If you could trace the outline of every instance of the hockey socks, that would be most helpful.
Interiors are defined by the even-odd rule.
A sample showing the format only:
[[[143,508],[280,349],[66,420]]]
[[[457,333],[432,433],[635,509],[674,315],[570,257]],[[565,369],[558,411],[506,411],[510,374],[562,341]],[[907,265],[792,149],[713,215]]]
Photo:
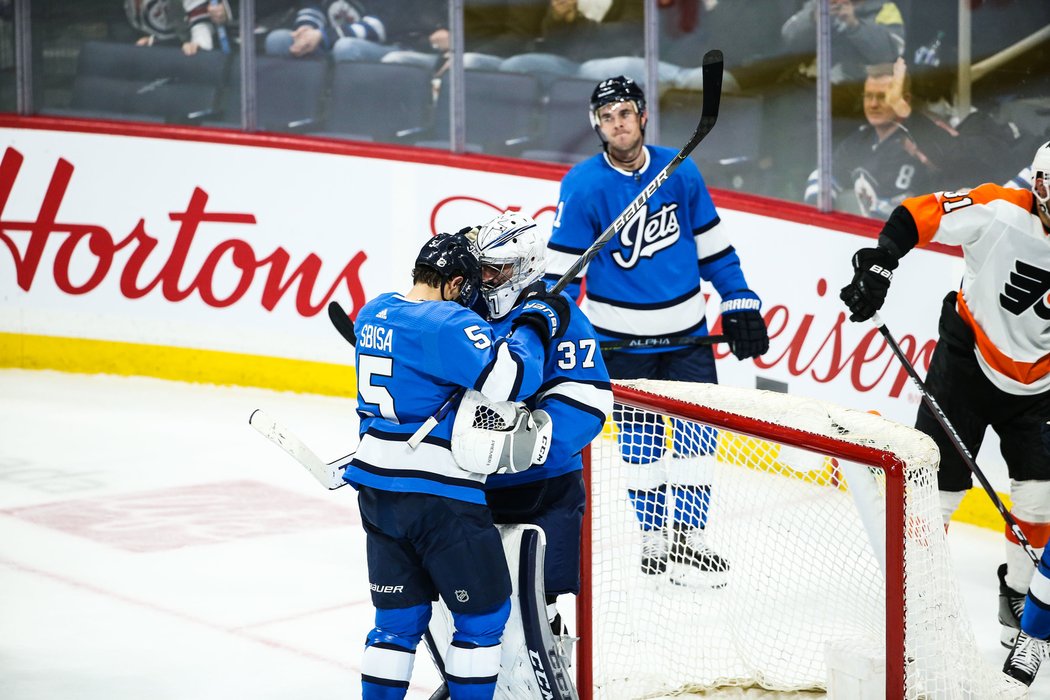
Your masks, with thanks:
[[[705,528],[710,498],[710,485],[685,485],[673,484],[670,489],[675,503],[671,519],[682,527],[689,529]],[[654,489],[628,489],[628,494],[635,509],[637,518],[644,531],[662,530],[665,526],[667,520],[666,499],[667,485],[662,485]]]
[[[362,662],[362,700],[401,700],[406,695],[415,659],[415,652],[431,614],[429,604],[407,608],[393,609],[376,609],[375,627],[369,632]]]

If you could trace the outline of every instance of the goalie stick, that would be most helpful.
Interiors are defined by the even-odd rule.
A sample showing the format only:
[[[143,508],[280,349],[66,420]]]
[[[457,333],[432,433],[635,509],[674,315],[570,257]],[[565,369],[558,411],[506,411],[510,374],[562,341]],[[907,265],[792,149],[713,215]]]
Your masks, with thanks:
[[[877,313],[871,319],[920,392],[924,400],[965,464],[978,480],[1020,545],[1031,559],[1035,565],[1039,566],[1039,557],[1017,522],[997,494],[951,423],[933,396],[928,391],[912,364],[904,354],[890,332]]]
[[[713,49],[704,54],[702,65],[703,89],[702,114],[699,123],[688,141],[678,153],[627,206],[592,244],[577,259],[550,289],[550,293],[557,294],[564,290],[605,245],[612,239],[653,195],[712,130],[717,120],[722,87],[724,60],[721,50]],[[462,392],[458,391],[445,401],[434,416],[429,417],[408,440],[408,445],[415,449],[448,412]]]

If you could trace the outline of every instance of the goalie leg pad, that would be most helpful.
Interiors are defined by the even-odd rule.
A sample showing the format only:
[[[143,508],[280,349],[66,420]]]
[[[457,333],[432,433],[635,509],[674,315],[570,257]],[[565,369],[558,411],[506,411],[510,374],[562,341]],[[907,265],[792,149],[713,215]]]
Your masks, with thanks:
[[[541,529],[529,526],[510,526],[504,530],[516,529],[517,533],[504,534],[509,561],[513,559],[518,564],[514,573],[516,601],[520,612],[516,620],[508,625],[506,639],[513,632],[518,641],[514,648],[505,650],[516,654],[512,657],[504,656],[504,668],[512,670],[500,679],[499,689],[508,688],[500,697],[529,698],[536,700],[577,700],[576,690],[572,683],[568,659],[562,655],[562,645],[554,638],[547,615],[546,597],[543,588],[543,566],[545,539]],[[528,687],[532,692],[528,695],[521,695],[522,687]],[[515,540],[518,539],[517,554],[513,552]]]

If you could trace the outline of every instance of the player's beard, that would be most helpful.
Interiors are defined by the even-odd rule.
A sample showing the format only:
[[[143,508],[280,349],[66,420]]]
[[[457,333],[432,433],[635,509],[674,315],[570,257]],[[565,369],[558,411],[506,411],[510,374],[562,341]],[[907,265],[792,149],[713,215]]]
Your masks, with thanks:
[[[644,138],[641,133],[637,133],[634,138],[629,141],[621,139],[615,138],[608,142],[607,151],[611,159],[615,164],[628,167],[636,164],[641,155],[644,142]],[[621,147],[617,142],[626,144]]]

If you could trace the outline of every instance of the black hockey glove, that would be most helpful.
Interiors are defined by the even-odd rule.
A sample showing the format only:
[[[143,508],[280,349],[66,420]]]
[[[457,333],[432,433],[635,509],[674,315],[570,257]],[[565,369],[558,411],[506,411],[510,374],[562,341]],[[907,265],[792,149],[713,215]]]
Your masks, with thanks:
[[[512,330],[522,324],[533,327],[546,344],[564,335],[570,320],[571,308],[572,304],[561,294],[551,294],[545,290],[528,295],[522,307],[522,312],[512,321]]]
[[[731,312],[723,312],[721,317],[723,331],[729,339],[729,345],[732,352],[739,360],[743,360],[760,356],[769,349],[769,340],[766,326],[760,312],[756,310],[742,310]]]
[[[840,298],[851,311],[850,320],[854,322],[860,322],[868,320],[883,306],[892,277],[892,270],[897,268],[900,260],[883,247],[859,249],[851,259],[855,272],[852,281],[841,290]]]

